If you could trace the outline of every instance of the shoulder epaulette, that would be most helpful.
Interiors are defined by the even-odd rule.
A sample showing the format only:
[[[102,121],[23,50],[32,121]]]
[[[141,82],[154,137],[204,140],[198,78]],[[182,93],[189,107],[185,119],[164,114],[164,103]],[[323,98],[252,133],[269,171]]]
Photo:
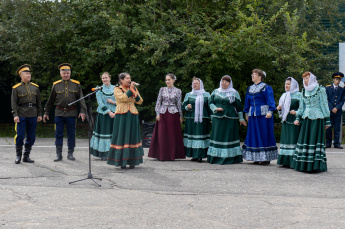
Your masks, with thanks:
[[[330,85],[325,86],[328,87],[332,85]]]
[[[80,84],[80,82],[76,80],[71,79],[71,82],[78,84]]]
[[[20,83],[17,84],[12,87],[14,89],[20,86],[22,84]]]
[[[52,84],[54,85],[58,83],[62,82],[62,80],[59,80],[55,82]]]
[[[31,84],[37,87],[38,87],[40,86],[36,84],[31,82]]]

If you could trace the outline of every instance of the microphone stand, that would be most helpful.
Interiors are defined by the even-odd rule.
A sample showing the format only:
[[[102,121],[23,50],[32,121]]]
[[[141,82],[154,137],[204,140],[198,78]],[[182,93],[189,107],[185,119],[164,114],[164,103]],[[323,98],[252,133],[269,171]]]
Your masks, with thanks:
[[[90,101],[91,95],[95,94],[99,89],[93,92],[88,94],[81,98],[67,105],[70,106],[78,102],[83,99],[87,98],[88,96],[88,104],[87,108],[86,117],[88,119],[89,123],[88,140],[89,138],[89,172],[87,176],[87,178],[85,178],[78,180],[70,182],[68,183],[70,184],[85,180],[90,179],[100,187],[102,186],[94,180],[98,180],[102,181],[102,178],[96,178],[92,175],[91,168],[91,155],[90,150],[91,152],[90,141],[92,136],[93,126],[91,116],[91,106]]]

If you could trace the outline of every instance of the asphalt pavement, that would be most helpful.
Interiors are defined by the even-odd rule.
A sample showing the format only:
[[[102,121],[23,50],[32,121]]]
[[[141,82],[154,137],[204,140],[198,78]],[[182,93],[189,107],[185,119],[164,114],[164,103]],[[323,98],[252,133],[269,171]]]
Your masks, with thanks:
[[[87,178],[89,170],[88,157],[88,139],[78,139],[75,151],[76,162],[67,160],[67,146],[63,150],[63,162],[53,162],[55,155],[54,139],[37,139],[30,156],[36,162],[15,164],[15,151],[12,138],[0,138],[0,228],[205,228],[344,228],[345,224],[344,212],[345,208],[345,150],[327,148],[328,172],[314,174],[299,172],[279,166],[274,160],[270,165],[255,165],[251,162],[231,165],[210,165],[204,159],[203,163],[191,162],[190,158],[168,162],[161,162],[147,157],[148,149],[145,149],[144,163],[132,170],[125,170],[109,165],[95,157],[91,158],[91,172],[94,177],[102,178],[102,181],[94,180],[102,186],[100,187],[90,179],[71,184],[72,181]]]

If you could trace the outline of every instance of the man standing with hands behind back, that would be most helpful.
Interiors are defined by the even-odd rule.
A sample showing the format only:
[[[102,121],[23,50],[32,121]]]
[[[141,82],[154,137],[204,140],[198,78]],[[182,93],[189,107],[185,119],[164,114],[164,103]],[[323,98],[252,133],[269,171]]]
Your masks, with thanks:
[[[331,127],[326,130],[326,148],[331,148],[332,142],[332,130],[334,127],[334,140],[333,144],[335,149],[336,148],[342,149],[344,148],[340,146],[340,142],[339,139],[342,123],[341,117],[342,113],[342,107],[344,103],[344,88],[340,87],[339,84],[341,80],[344,76],[344,74],[340,72],[335,72],[332,76],[333,80],[333,84],[331,85],[327,85],[326,88],[329,109],[330,111],[330,115]]]
[[[40,122],[42,119],[42,114],[40,93],[38,85],[31,82],[31,66],[27,64],[21,66],[17,69],[17,73],[21,78],[21,82],[12,87],[11,103],[12,111],[14,118],[16,134],[15,139],[16,155],[15,164],[19,164],[21,162],[23,145],[24,143],[25,133],[26,131],[26,137],[24,153],[23,162],[34,163],[29,157],[32,146],[35,141],[37,122]]]
[[[74,161],[75,159],[73,155],[75,144],[76,119],[77,115],[77,109],[76,104],[71,105],[73,106],[68,106],[68,104],[77,100],[83,97],[82,89],[79,81],[74,80],[70,79],[71,75],[71,65],[67,63],[63,63],[58,66],[60,71],[60,75],[62,79],[57,81],[53,83],[53,85],[50,96],[46,104],[45,109],[45,113],[43,117],[43,121],[49,120],[49,112],[54,105],[56,105],[55,110],[55,132],[56,158],[53,162],[62,161],[63,135],[64,127],[66,123],[68,150],[68,154],[67,159]],[[86,105],[84,99],[78,102],[81,108],[79,116],[83,122],[85,119]]]

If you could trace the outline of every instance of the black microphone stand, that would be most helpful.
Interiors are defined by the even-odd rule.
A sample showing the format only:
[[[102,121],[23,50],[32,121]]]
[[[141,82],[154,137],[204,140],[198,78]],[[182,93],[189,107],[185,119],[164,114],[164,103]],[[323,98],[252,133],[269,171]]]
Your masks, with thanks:
[[[87,108],[86,117],[88,119],[89,123],[88,140],[89,138],[89,172],[87,178],[85,178],[78,180],[70,182],[68,183],[70,184],[85,180],[90,179],[100,187],[102,186],[96,182],[95,179],[102,181],[102,178],[96,178],[92,175],[91,168],[91,152],[90,141],[92,136],[93,126],[91,118],[91,108],[90,99],[91,95],[95,94],[100,88],[99,89],[94,91],[95,92],[90,93],[79,99],[67,105],[70,106],[78,102],[83,99],[87,98],[88,96],[88,104]]]

